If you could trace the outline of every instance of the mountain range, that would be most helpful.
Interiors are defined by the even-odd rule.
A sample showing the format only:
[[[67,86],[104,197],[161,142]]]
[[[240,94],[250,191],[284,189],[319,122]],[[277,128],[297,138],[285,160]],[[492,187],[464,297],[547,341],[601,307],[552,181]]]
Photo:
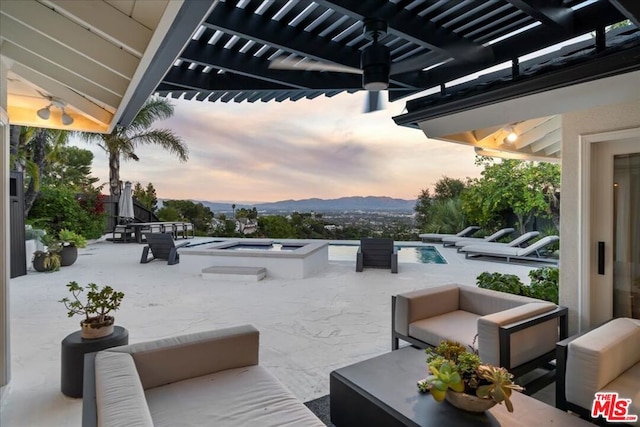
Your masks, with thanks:
[[[236,209],[244,208],[249,209],[254,207],[260,212],[290,212],[294,211],[303,212],[344,212],[355,211],[378,212],[412,212],[417,200],[412,200],[400,199],[382,196],[354,196],[334,199],[322,199],[316,198],[297,200],[286,200],[274,202],[250,204],[236,203]],[[225,203],[206,201],[192,200],[197,203],[199,202],[208,207],[215,213],[226,212],[232,212],[231,203],[225,202]]]

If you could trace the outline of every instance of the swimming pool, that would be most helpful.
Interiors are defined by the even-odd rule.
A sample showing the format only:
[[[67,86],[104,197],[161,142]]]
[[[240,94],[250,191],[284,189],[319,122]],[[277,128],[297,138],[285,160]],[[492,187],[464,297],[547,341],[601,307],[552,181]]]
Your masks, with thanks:
[[[430,264],[447,264],[446,260],[442,256],[434,246],[396,246],[398,250],[398,262]],[[328,252],[329,256],[329,261],[355,261],[357,252],[359,245],[354,245],[334,244],[330,243]]]

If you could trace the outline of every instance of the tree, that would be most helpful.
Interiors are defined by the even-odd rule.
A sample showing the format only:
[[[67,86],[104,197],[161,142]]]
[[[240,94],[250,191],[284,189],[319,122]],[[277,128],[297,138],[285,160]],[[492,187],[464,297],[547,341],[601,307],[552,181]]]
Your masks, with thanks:
[[[155,144],[176,155],[180,161],[184,162],[188,161],[188,151],[187,147],[181,138],[168,129],[151,129],[153,122],[171,117],[174,111],[172,105],[163,98],[153,98],[146,102],[129,126],[117,126],[110,134],[80,133],[81,137],[88,142],[97,144],[107,153],[109,160],[109,182],[110,194],[117,197],[120,193],[120,159],[139,161],[139,157],[134,153],[137,146],[145,144]]]
[[[415,219],[419,229],[424,229],[429,221],[429,212],[432,202],[429,190],[427,189],[423,189],[418,197],[414,210],[416,213]]]
[[[424,230],[428,233],[444,233],[455,234],[466,227],[466,219],[462,207],[461,199],[457,197],[455,198],[443,199],[434,201],[430,208],[430,219]]]
[[[270,215],[266,216],[262,216],[258,221],[260,231],[263,236],[273,238],[296,238],[296,230],[284,216],[276,215]]]
[[[188,221],[194,224],[194,228],[197,233],[206,235],[211,232],[212,222],[214,215],[210,208],[206,207],[201,203],[195,203],[189,200],[168,200],[163,202],[163,206],[158,212],[158,216],[161,221]]]
[[[99,179],[91,176],[91,166],[94,156],[92,152],[88,150],[71,146],[60,148],[56,161],[49,164],[43,172],[42,180],[43,184],[53,186],[58,186],[62,185],[75,190],[79,192],[88,187],[92,187]]]
[[[462,180],[443,176],[434,186],[434,200],[445,200],[450,199],[459,198],[461,194],[465,188],[465,184]]]
[[[560,180],[560,168],[558,164],[529,162],[514,160],[503,160],[497,164],[492,158],[478,157],[476,163],[485,167],[481,178],[470,181],[468,187],[461,196],[463,208],[469,219],[487,228],[491,228],[504,225],[505,214],[511,212],[516,216],[520,233],[524,233],[527,225],[534,216],[552,216],[553,212],[552,207]]]
[[[140,183],[141,182],[136,182],[132,194],[135,199],[143,206],[150,211],[155,213],[157,210],[157,201],[158,201],[155,188],[150,181],[144,189]]]
[[[12,126],[10,130],[10,164],[12,169],[24,172],[26,188],[24,196],[25,204],[24,208],[25,216],[28,216],[30,210],[40,191],[41,178],[50,164],[56,161],[61,149],[67,143],[69,132],[59,130],[29,127]]]

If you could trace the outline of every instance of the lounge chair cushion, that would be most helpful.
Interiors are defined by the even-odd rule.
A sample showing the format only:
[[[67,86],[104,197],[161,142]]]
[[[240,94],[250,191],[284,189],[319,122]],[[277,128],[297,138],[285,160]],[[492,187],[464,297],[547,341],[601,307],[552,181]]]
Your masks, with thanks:
[[[637,392],[640,379],[632,377],[639,374],[638,368],[633,366],[640,363],[640,320],[626,318],[617,318],[577,338],[568,345],[568,350],[566,366],[566,395],[567,401],[585,408],[591,408],[595,392],[602,390],[607,386],[611,389],[614,381],[622,375],[630,374],[631,379],[621,379],[620,384],[624,385],[631,380],[635,385]],[[622,396],[626,398],[632,398],[632,396]],[[635,402],[640,402],[640,397]]]
[[[317,418],[289,392],[264,368],[258,365],[253,365],[219,372],[146,390],[146,397],[155,426],[165,426],[169,427],[185,425],[185,418],[189,425],[200,426],[208,425],[213,426],[219,425],[243,427],[252,425],[259,426],[324,426]]]
[[[471,312],[483,316],[514,308],[525,304],[541,301],[532,298],[486,289],[468,286],[460,286],[459,309]]]
[[[631,399],[631,402],[629,406],[629,414],[640,415],[640,361],[630,368],[622,373],[615,379],[603,387],[602,391],[613,391],[618,392],[620,398]],[[640,426],[640,421],[639,421],[632,425]]]
[[[440,315],[457,310],[459,306],[459,290],[457,285],[447,285],[434,288],[429,288],[401,294],[396,296],[395,321],[396,328],[398,332],[404,335],[409,335],[408,325],[416,321]]]

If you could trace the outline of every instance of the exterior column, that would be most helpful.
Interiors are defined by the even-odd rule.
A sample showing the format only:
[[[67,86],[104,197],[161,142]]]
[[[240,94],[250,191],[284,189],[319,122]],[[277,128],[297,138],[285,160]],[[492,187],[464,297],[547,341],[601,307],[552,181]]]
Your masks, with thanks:
[[[9,291],[10,269],[10,255],[9,250],[10,246],[9,225],[10,218],[9,193],[9,123],[7,111],[7,78],[8,70],[4,63],[0,60],[0,407],[4,400],[10,378],[10,334]]]

